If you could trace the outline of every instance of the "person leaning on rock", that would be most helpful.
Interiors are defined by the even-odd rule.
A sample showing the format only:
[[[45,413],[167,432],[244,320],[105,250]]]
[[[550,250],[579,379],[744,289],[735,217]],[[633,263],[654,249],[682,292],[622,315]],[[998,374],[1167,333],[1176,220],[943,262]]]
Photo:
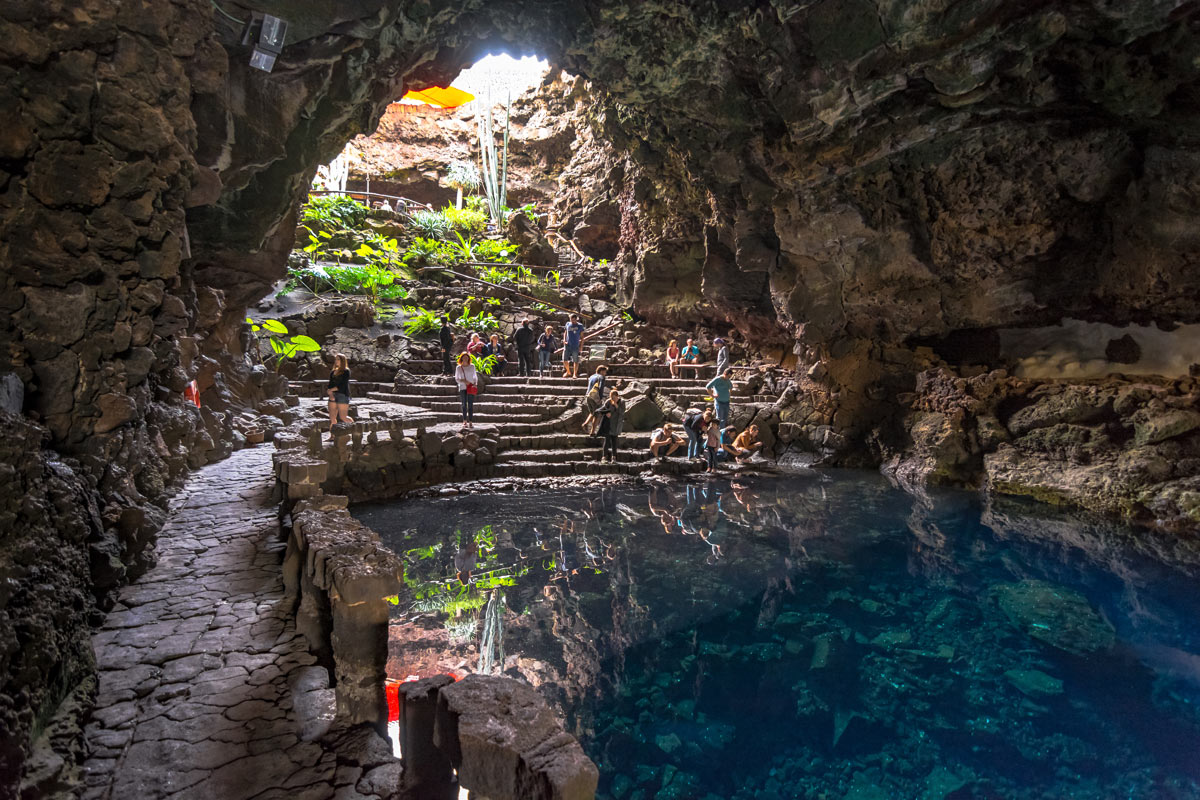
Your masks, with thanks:
[[[335,354],[333,369],[330,374],[327,386],[329,418],[329,430],[332,434],[334,426],[340,422],[353,423],[354,421],[349,415],[350,387],[349,388],[350,374],[347,357],[343,354]]]

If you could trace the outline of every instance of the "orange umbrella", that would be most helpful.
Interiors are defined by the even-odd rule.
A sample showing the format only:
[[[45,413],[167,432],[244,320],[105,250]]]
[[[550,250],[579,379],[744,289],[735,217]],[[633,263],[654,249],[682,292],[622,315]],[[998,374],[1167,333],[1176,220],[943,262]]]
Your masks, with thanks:
[[[460,106],[475,99],[473,95],[452,87],[430,87],[422,90],[411,90],[404,95],[401,101],[409,101],[427,104],[431,106],[442,108],[452,108]]]

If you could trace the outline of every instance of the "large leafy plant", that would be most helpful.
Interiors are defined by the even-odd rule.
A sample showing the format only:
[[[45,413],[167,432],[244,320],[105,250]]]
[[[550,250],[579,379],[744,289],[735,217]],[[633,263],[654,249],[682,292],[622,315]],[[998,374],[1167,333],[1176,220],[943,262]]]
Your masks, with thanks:
[[[485,311],[481,311],[473,316],[467,308],[463,308],[462,313],[456,323],[458,326],[477,332],[488,332],[498,328],[498,322],[494,316],[489,312]]]
[[[367,206],[345,195],[311,196],[303,211],[301,221],[318,223],[342,229],[357,229],[362,227],[367,217],[369,210]]]
[[[316,352],[321,349],[319,344],[314,340],[306,335],[289,335],[288,327],[278,320],[272,319],[267,319],[259,323],[247,317],[246,322],[251,326],[251,330],[268,340],[272,350],[277,356],[275,371],[278,372],[283,361],[294,357],[301,352]]]
[[[440,326],[438,317],[434,311],[414,306],[406,306],[405,311],[408,317],[404,324],[404,330],[410,337],[422,334],[431,333],[438,330]]]
[[[492,354],[482,357],[471,353],[470,358],[475,369],[482,374],[490,376],[498,363],[499,360],[497,355]]]
[[[421,210],[413,213],[410,218],[410,227],[420,236],[432,239],[440,239],[450,235],[452,224],[442,212]]]

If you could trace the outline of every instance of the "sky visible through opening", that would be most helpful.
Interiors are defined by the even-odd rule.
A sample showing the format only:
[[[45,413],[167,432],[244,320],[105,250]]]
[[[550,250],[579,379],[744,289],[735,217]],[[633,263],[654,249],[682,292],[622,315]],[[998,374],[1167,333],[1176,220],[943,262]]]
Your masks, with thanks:
[[[534,56],[520,58],[502,54],[489,54],[461,73],[451,85],[476,96],[478,102],[487,102],[489,86],[493,105],[506,102],[509,92],[514,99],[523,92],[539,84],[549,69],[547,60]]]

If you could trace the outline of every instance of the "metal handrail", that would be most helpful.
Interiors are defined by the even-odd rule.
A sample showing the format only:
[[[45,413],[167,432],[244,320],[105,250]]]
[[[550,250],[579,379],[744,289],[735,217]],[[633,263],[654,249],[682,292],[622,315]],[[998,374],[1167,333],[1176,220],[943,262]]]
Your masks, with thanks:
[[[501,290],[530,301],[540,303],[568,314],[578,314],[585,319],[589,319],[593,317],[577,310],[572,310],[536,297],[524,294],[512,288],[490,282],[478,277],[462,273],[443,267],[423,267],[422,272],[432,271],[443,272],[461,279],[472,280],[493,288]]]

